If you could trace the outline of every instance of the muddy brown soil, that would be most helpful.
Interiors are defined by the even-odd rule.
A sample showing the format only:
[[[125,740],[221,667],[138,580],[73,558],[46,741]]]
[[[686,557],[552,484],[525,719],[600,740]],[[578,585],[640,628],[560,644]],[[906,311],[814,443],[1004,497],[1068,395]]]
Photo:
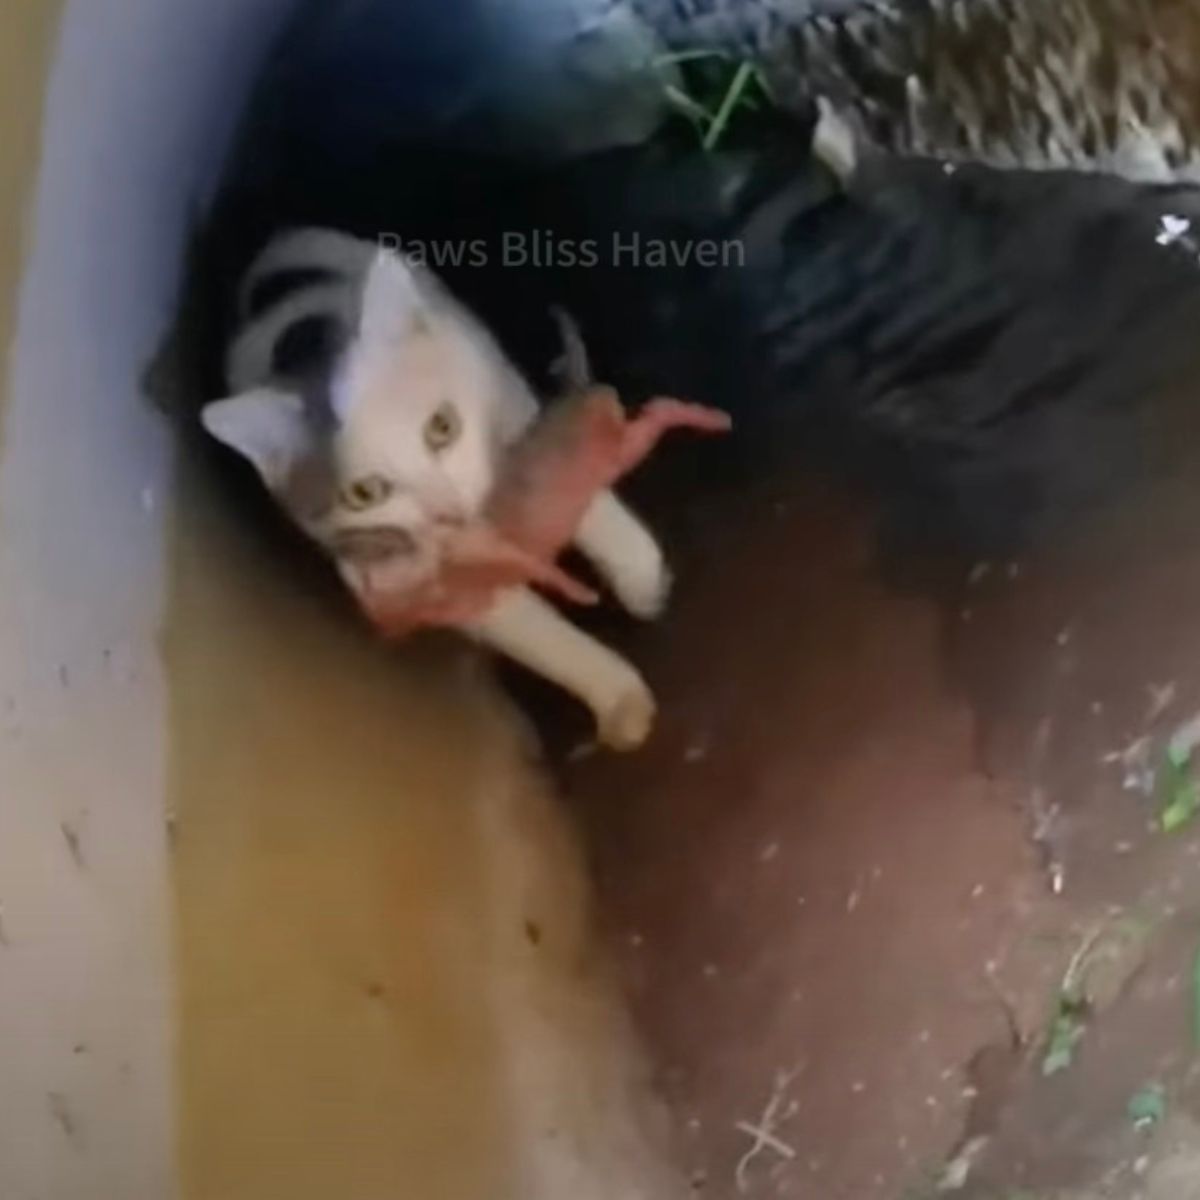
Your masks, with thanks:
[[[649,750],[630,759],[592,758],[568,768],[568,788],[588,834],[606,923],[698,1196],[911,1200],[945,1191],[985,1200],[1200,1195],[1177,1183],[1197,1148],[1190,1117],[1200,1114],[1192,1030],[1192,965],[1200,940],[1200,835],[1190,826],[1168,836],[1157,827],[1166,739],[1200,708],[1200,545],[1194,535],[1200,490],[1184,475],[1134,497],[1038,556],[1010,562],[938,561],[929,587],[900,587],[881,566],[872,516],[839,487],[811,481],[761,488],[696,519],[675,542],[682,577],[671,621],[633,643],[665,706],[662,726]],[[1063,1069],[1046,1074],[1051,1032],[1065,990],[1071,995]],[[1137,1127],[1127,1108],[1151,1087],[1164,1103]]]

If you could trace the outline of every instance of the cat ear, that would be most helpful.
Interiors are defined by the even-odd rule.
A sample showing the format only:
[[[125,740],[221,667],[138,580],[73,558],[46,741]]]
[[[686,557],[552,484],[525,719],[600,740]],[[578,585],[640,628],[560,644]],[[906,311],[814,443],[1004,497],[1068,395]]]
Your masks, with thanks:
[[[416,267],[394,251],[383,248],[375,256],[365,278],[360,323],[360,336],[367,345],[392,342],[427,328],[428,300],[416,273]]]
[[[269,388],[251,390],[207,405],[201,413],[202,424],[211,436],[243,456],[256,468],[268,488],[278,488],[296,464],[313,450],[313,437],[303,398],[295,393]]]

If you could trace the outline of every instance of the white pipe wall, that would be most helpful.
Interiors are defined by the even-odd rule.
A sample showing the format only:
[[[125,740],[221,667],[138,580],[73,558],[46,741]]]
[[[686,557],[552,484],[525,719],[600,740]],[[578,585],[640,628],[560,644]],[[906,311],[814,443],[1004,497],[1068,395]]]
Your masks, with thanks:
[[[171,1044],[165,770],[165,692],[157,645],[163,599],[170,450],[165,424],[140,395],[139,378],[173,302],[189,215],[209,187],[253,65],[287,0],[76,0],[66,6],[47,96],[41,171],[33,190],[31,247],[20,291],[0,457],[0,1095],[0,1195],[6,1200],[155,1200],[173,1192]]]

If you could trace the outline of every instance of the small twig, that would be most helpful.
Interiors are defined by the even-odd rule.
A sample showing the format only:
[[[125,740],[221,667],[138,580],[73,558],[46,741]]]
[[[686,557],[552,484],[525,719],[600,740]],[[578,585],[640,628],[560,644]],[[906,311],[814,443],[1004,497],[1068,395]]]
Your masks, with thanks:
[[[777,1132],[780,1121],[780,1110],[788,1089],[797,1074],[793,1072],[778,1072],[774,1090],[758,1122],[738,1121],[733,1128],[753,1138],[753,1143],[739,1161],[735,1169],[735,1182],[739,1193],[744,1194],[747,1189],[747,1171],[756,1158],[768,1148],[787,1161],[795,1160],[797,1154],[796,1149],[779,1138]]]
[[[1098,924],[1087,933],[1074,953],[1064,974],[1060,988],[1060,995],[1074,998],[1080,979],[1080,975],[1090,954],[1106,931],[1107,923],[1103,922]]]
[[[997,978],[995,969],[988,969],[994,965],[989,963],[983,974],[987,985],[1000,1008],[1002,1018],[1005,1024],[1011,1047],[1014,1051],[1023,1048],[1025,1040],[1017,1013],[1016,1005],[1007,994]]]
[[[756,1143],[741,1161],[746,1162],[759,1150],[766,1148],[772,1149],[786,1159],[791,1160],[796,1157],[796,1151],[793,1147],[765,1128],[745,1121],[739,1121],[734,1125],[737,1130],[755,1138]]]

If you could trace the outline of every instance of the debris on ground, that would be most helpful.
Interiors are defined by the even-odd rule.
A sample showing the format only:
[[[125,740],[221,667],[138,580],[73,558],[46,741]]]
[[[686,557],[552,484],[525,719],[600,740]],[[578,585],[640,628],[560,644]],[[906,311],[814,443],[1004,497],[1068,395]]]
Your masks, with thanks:
[[[770,1150],[784,1160],[790,1161],[795,1159],[797,1150],[778,1136],[779,1125],[795,1113],[796,1107],[794,1101],[785,1111],[784,1106],[788,1091],[797,1073],[781,1071],[776,1074],[773,1092],[757,1122],[739,1121],[735,1123],[735,1129],[753,1139],[753,1143],[740,1159],[735,1169],[735,1182],[739,1193],[745,1194],[748,1187],[748,1171],[753,1162],[766,1150]]]
[[[1156,244],[1163,247],[1170,246],[1181,241],[1190,242],[1187,236],[1191,228],[1191,221],[1186,217],[1179,215],[1167,213],[1160,216],[1159,227],[1155,239]]]
[[[1114,1004],[1144,960],[1151,926],[1135,915],[1123,913],[1099,923],[1086,934],[1075,951],[1063,975],[1046,1036],[1041,1068],[1043,1075],[1048,1077],[1066,1070],[1073,1064],[1077,1049],[1093,1016]]]
[[[944,1167],[937,1185],[937,1192],[948,1193],[963,1190],[977,1161],[989,1144],[990,1138],[986,1136],[978,1136],[970,1139],[954,1157]]]
[[[1042,1061],[1042,1074],[1048,1077],[1068,1069],[1073,1063],[1077,1045],[1083,1039],[1088,1011],[1086,1003],[1080,996],[1063,992],[1058,999],[1047,1040],[1046,1051]]]
[[[1132,1096],[1127,1106],[1127,1114],[1134,1127],[1140,1130],[1148,1129],[1160,1123],[1166,1115],[1166,1093],[1162,1084],[1152,1083],[1141,1089]]]
[[[1146,718],[1146,725],[1153,724],[1173,704],[1177,694],[1177,684],[1173,681],[1161,685],[1153,684],[1147,685],[1148,707]]]
[[[1133,739],[1123,748],[1106,753],[1100,761],[1105,765],[1118,765],[1123,769],[1122,786],[1124,790],[1137,792],[1145,796],[1152,796],[1156,780],[1156,773],[1151,762],[1153,743],[1149,735],[1142,735]]]

